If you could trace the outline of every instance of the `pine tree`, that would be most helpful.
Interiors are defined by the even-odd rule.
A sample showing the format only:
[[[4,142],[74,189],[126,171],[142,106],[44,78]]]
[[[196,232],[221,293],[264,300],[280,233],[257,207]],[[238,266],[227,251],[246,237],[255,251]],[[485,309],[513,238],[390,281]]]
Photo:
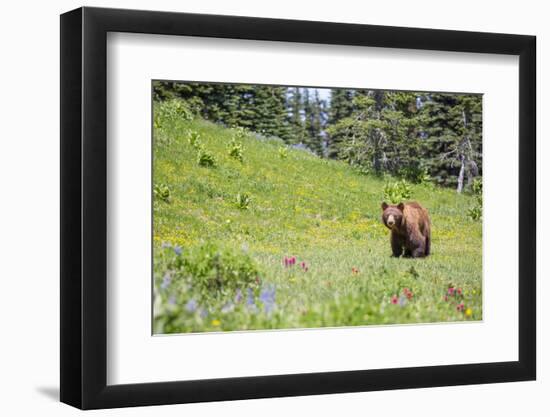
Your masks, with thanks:
[[[347,89],[331,89],[330,100],[330,106],[328,112],[328,118],[327,125],[334,125],[340,121],[351,116],[353,109],[353,99],[354,91]],[[341,136],[336,134],[332,135],[329,135],[327,139],[327,157],[332,158],[337,158],[340,151],[340,145],[342,140]]]
[[[385,132],[385,124],[382,118],[382,110],[384,103],[384,92],[365,90],[357,90],[353,98],[353,110],[350,116],[340,120],[328,128],[328,132],[333,141],[338,138],[338,158],[343,159],[364,171],[373,171],[378,175],[386,166],[387,159],[385,158],[384,149],[386,139]]]
[[[456,187],[458,193],[463,191],[465,179],[466,185],[470,184],[474,177],[481,174],[481,154],[482,150],[481,123],[481,96],[473,95],[443,94],[430,94],[426,96],[422,111],[425,120],[424,125],[425,145],[423,154],[432,177],[441,185]]]
[[[353,110],[353,106],[352,99],[353,101],[354,90],[344,89],[331,89],[330,100],[330,107],[328,121],[330,123],[335,123],[342,119],[350,116]]]
[[[373,172],[379,174],[386,172],[415,181],[422,180],[424,171],[420,151],[420,137],[418,128],[420,121],[416,101],[417,97],[416,93],[398,92],[390,92],[379,90],[359,90],[354,93],[353,104],[353,110],[350,116],[339,121],[328,128],[329,137],[338,139],[338,157],[347,161],[351,164],[359,167],[363,171]]]
[[[254,112],[251,129],[266,136],[276,136],[287,142],[291,139],[291,127],[286,106],[286,91],[284,87],[261,86],[256,86],[254,90],[254,96],[253,100]]]
[[[296,87],[295,88],[291,88],[287,97],[287,105],[292,133],[291,143],[299,143],[303,141],[305,136],[305,128],[303,114],[303,105],[301,89]]]
[[[419,128],[421,121],[417,104],[417,94],[408,92],[385,92],[385,104],[382,110],[381,115],[385,123],[384,129],[385,129],[386,140],[384,152],[386,160],[386,170],[397,176],[403,177],[414,182],[418,182],[422,181],[426,178],[425,169],[421,152],[422,141],[419,132]]]
[[[309,89],[305,89],[303,98],[305,118],[305,126],[306,136],[305,145],[312,151],[318,155],[322,156],[324,151],[323,142],[323,136],[322,131],[324,127],[323,112],[323,105],[318,92],[316,89],[313,98],[310,98],[310,93]]]

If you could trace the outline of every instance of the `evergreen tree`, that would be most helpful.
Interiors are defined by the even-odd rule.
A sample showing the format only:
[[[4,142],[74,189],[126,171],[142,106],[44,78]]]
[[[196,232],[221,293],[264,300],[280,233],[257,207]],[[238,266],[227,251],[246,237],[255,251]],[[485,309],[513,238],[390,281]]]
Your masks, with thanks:
[[[306,136],[305,145],[312,151],[318,155],[322,156],[324,151],[323,142],[324,141],[322,131],[324,127],[323,112],[323,105],[320,99],[318,91],[316,89],[313,98],[311,98],[309,89],[304,89],[304,99],[305,126]]]
[[[428,94],[422,109],[425,120],[424,125],[425,144],[423,155],[431,175],[439,184],[456,187],[458,193],[463,191],[465,179],[468,186],[474,177],[481,174],[482,139],[481,112],[481,96],[471,95],[443,94]]]
[[[350,117],[353,111],[353,90],[345,89],[331,89],[330,98],[330,106],[328,112],[328,120],[326,124],[333,125],[346,118]],[[327,157],[332,158],[337,158],[340,150],[340,145],[343,138],[336,133],[333,135],[329,135],[327,139]]]
[[[383,92],[360,90],[354,94],[353,103],[353,110],[350,116],[340,120],[328,128],[328,132],[331,138],[338,138],[338,158],[343,159],[365,171],[373,171],[378,174],[385,164],[384,151],[385,136],[384,131],[384,123],[381,117],[384,98]]]
[[[262,86],[256,86],[254,93],[253,103],[254,109],[254,114],[251,129],[264,135],[271,136],[276,136],[287,142],[290,141],[292,131],[286,105],[286,89],[282,87]]]
[[[359,166],[363,171],[371,171],[377,174],[387,172],[416,181],[422,177],[422,166],[419,151],[419,141],[418,128],[419,120],[415,94],[403,92],[387,92],[379,90],[358,90],[355,94],[353,100],[353,110],[350,116],[341,120],[327,129],[331,138],[338,138],[338,158],[346,160],[353,165]]]
[[[385,146],[384,152],[386,160],[386,170],[395,175],[406,178],[414,182],[420,182],[425,178],[426,170],[422,156],[422,141],[419,132],[419,128],[421,121],[417,104],[417,94],[408,92],[387,92],[385,95],[385,105],[381,112],[381,116],[385,123],[384,128],[387,140]]]
[[[288,95],[287,104],[292,132],[292,143],[300,143],[304,140],[305,134],[305,127],[303,115],[303,105],[301,89],[296,87],[295,88],[291,88]]]
[[[354,92],[353,90],[345,89],[331,89],[330,98],[330,106],[329,115],[328,119],[329,123],[335,123],[342,119],[350,116],[353,110],[353,103],[352,103]]]

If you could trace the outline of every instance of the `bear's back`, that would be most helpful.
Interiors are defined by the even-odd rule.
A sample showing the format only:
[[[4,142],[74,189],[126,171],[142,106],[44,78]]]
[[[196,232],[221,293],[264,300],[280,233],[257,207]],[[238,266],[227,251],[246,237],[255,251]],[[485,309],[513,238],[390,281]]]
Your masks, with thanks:
[[[430,225],[430,221],[429,216],[427,210],[417,202],[413,201],[411,202],[405,203],[404,214],[406,222],[410,223],[411,221],[419,225],[422,231],[426,226],[429,227]]]

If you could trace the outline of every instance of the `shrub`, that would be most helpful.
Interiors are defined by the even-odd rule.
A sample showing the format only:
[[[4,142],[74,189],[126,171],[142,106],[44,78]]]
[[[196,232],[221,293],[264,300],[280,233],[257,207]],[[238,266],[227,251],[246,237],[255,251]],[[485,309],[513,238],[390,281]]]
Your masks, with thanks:
[[[233,139],[237,141],[241,141],[247,135],[247,131],[245,128],[241,127],[235,127],[232,129],[233,133]]]
[[[221,249],[212,244],[206,244],[189,253],[184,262],[184,267],[186,271],[193,279],[193,283],[201,293],[207,296],[211,294],[212,291],[217,292],[224,290],[234,290],[238,288],[245,288],[254,283],[258,274],[258,270],[255,264],[249,256],[244,252],[227,249]]]
[[[384,193],[383,200],[388,201],[392,204],[396,204],[403,201],[408,200],[412,197],[412,187],[406,180],[401,180],[396,182],[387,182],[384,187],[383,192]]]
[[[244,147],[242,143],[238,142],[236,138],[234,137],[231,141],[228,148],[228,153],[230,157],[235,159],[241,162],[243,162],[243,157]]]
[[[483,192],[482,179],[475,178],[472,184],[471,191],[475,198],[475,204],[467,210],[467,214],[469,218],[475,221],[478,221],[482,219],[482,194]]]
[[[367,176],[371,174],[371,169],[369,165],[367,164],[353,164],[351,165],[355,172],[359,173],[358,174]]]
[[[180,99],[171,99],[160,102],[156,105],[154,111],[154,127],[157,128],[162,129],[166,123],[170,123],[176,119],[191,120],[193,119],[193,112],[188,104],[184,101]]]
[[[226,248],[220,248],[217,244],[207,243],[202,245],[190,248],[178,248],[167,247],[159,249],[163,254],[155,259],[161,260],[155,266],[155,280],[157,289],[168,291],[185,292],[187,298],[192,297],[202,303],[216,300],[220,297],[239,289],[255,286],[259,271],[254,261],[244,251]],[[169,281],[165,278],[167,273],[170,277]]]
[[[409,181],[416,184],[432,184],[432,179],[429,173],[428,169],[420,165],[418,166],[409,166],[402,168],[399,172],[399,176],[400,176]]]
[[[252,200],[248,193],[238,193],[236,197],[236,206],[240,209],[244,210],[248,209],[250,204]]]
[[[197,158],[197,162],[199,166],[208,167],[215,167],[216,165],[216,161],[214,155],[202,147],[198,147]]]
[[[481,178],[477,178],[473,181],[471,189],[473,194],[477,196],[481,196],[482,195],[483,187],[482,180]]]
[[[477,204],[468,209],[467,214],[470,219],[474,221],[477,221],[482,219],[482,206]]]
[[[282,146],[278,148],[278,154],[281,159],[286,159],[288,156],[288,149],[285,147]]]
[[[197,149],[201,147],[200,135],[198,132],[194,131],[189,131],[188,134],[188,142],[193,148]]]
[[[165,184],[160,183],[162,184],[155,184],[153,189],[154,195],[155,200],[159,200],[169,204],[170,200],[170,191],[169,187]]]

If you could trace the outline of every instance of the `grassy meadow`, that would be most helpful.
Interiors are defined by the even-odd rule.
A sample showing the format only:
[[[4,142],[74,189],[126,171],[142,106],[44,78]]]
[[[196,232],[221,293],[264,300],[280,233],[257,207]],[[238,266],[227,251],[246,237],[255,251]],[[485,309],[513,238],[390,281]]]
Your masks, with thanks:
[[[163,105],[155,102],[153,167],[154,257],[154,333],[166,333],[349,326],[482,320],[482,223],[468,218],[467,211],[474,203],[474,197],[430,184],[411,185],[411,199],[428,208],[432,223],[432,255],[422,259],[392,258],[388,231],[380,221],[384,185],[398,179],[365,175],[344,162],[323,159],[307,151],[286,146],[281,140],[226,128],[199,118],[177,117],[158,108]]]

